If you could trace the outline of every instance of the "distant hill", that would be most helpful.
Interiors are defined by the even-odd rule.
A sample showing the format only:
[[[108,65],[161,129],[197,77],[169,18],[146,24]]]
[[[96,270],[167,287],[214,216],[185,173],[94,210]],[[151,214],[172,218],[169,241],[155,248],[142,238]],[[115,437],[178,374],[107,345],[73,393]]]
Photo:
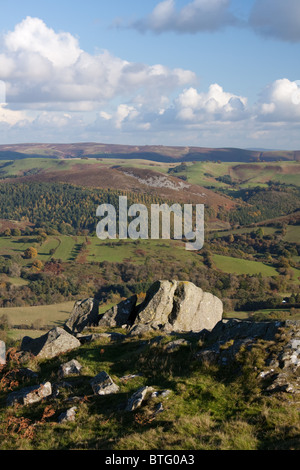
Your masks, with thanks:
[[[196,184],[191,184],[173,176],[156,171],[144,168],[140,168],[104,165],[103,162],[96,162],[92,164],[74,161],[70,162],[60,161],[57,168],[36,169],[36,172],[20,175],[13,178],[0,180],[1,183],[6,182],[7,184],[16,183],[62,183],[80,186],[87,188],[101,188],[107,190],[116,190],[127,191],[139,194],[144,194],[150,196],[157,196],[167,201],[175,201],[179,203],[185,203],[204,204],[217,210],[222,207],[226,210],[230,210],[236,206],[236,202],[227,196],[220,194]]]
[[[202,161],[243,162],[268,161],[277,161],[281,160],[292,161],[300,161],[300,151],[265,151],[234,148],[216,148],[194,147],[164,146],[160,145],[154,146],[149,145],[141,146],[111,144],[95,143],[48,144],[47,144],[36,143],[30,144],[0,145],[0,160],[14,160],[32,157],[63,158],[111,158],[111,157],[127,159],[140,159],[170,163],[175,162]]]

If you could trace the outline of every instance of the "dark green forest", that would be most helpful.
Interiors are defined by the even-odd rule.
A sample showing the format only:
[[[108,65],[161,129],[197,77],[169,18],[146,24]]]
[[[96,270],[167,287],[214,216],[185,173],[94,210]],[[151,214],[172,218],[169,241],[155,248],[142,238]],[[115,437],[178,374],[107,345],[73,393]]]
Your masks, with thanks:
[[[0,185],[0,218],[4,219],[29,221],[37,227],[56,230],[62,234],[74,234],[81,230],[86,230],[90,233],[94,232],[97,221],[96,212],[98,205],[105,203],[111,204],[116,208],[118,213],[119,196],[124,195],[128,197],[128,206],[138,202],[147,206],[153,203],[164,203],[160,198],[133,192],[99,189],[91,189],[69,184],[57,183],[14,183],[11,182]]]

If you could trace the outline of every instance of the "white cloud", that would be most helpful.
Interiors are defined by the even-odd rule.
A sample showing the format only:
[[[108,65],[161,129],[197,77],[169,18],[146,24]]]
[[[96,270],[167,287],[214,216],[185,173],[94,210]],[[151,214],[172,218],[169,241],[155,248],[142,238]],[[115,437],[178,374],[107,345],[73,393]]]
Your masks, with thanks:
[[[261,94],[257,109],[258,115],[258,119],[265,121],[276,122],[300,122],[300,86],[299,82],[294,82],[284,78],[275,81],[265,88]]]
[[[7,33],[5,39],[5,43],[7,50],[16,53],[36,53],[40,56],[47,59],[56,67],[65,67],[75,63],[82,52],[79,47],[77,39],[67,32],[57,33],[46,25],[41,19],[37,18],[28,17],[18,24],[17,24],[14,31]]]
[[[8,126],[13,126],[18,123],[26,121],[29,122],[30,120],[23,112],[19,111],[15,111],[8,109],[6,109],[6,105],[4,104],[0,104],[0,123],[10,125]]]
[[[142,90],[145,96],[152,100],[164,92],[191,83],[195,80],[195,74],[191,71],[180,69],[170,69],[160,64],[150,65],[133,63],[114,56],[105,50],[98,54],[94,55],[89,54],[80,48],[77,39],[68,33],[57,33],[38,18],[28,17],[15,26],[15,30],[4,35],[4,48],[0,55],[0,80],[5,80],[7,87],[7,101],[17,107],[18,103],[28,109],[60,109],[63,102],[64,109],[76,110],[89,109],[96,109],[113,98],[123,96],[132,97]]]
[[[239,119],[244,119],[248,116],[247,105],[247,99],[244,97],[238,96],[231,93],[225,92],[221,86],[217,84],[211,84],[207,93],[201,92],[199,93],[196,89],[191,87],[183,91],[179,96],[176,102],[177,112],[177,117],[183,121],[191,121],[195,122],[204,120],[231,121]]]
[[[175,0],[164,0],[158,4],[150,14],[145,18],[135,22],[132,26],[141,31],[151,30],[157,33],[168,31],[175,31],[181,33],[195,33],[201,31],[218,31],[226,26],[238,24],[239,20],[230,11],[230,0],[193,0],[179,10],[176,9]]]
[[[264,36],[286,41],[291,42],[300,42],[300,4],[299,0],[256,0],[249,18],[249,24],[255,31]]]
[[[117,129],[121,129],[123,121],[127,119],[131,121],[133,121],[139,114],[139,112],[132,106],[130,106],[126,104],[120,104],[117,109],[115,119],[115,124]]]
[[[263,90],[257,103],[249,107],[247,98],[232,91],[226,91],[218,84],[212,84],[206,91],[197,86],[196,76],[192,71],[177,68],[171,69],[161,64],[134,63],[115,56],[105,50],[96,54],[90,54],[80,48],[78,40],[68,33],[57,33],[39,19],[28,17],[2,37],[0,55],[0,94],[4,96],[3,87],[4,82],[7,105],[0,105],[0,137],[4,142],[13,141],[43,140],[52,141],[117,141],[126,143],[126,138],[135,143],[165,142],[169,138],[169,144],[180,145],[208,145],[210,138],[217,146],[238,145],[237,140],[247,136],[252,140],[261,136],[267,147],[267,140],[284,139],[289,135],[298,135],[300,118],[300,85],[285,78],[275,81]],[[190,13],[196,8],[228,6],[230,2],[208,1],[192,1],[181,12],[183,22],[191,21]],[[178,12],[175,8],[175,1],[160,2],[156,17],[165,24],[173,13],[178,20]]]

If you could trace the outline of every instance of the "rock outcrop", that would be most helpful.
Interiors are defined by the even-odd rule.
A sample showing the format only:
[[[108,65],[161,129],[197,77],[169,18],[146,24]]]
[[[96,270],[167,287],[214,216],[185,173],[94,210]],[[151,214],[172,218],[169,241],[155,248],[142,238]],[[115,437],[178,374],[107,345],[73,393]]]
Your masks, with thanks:
[[[135,317],[130,329],[130,335],[143,334],[150,331],[155,331],[159,330],[167,333],[174,332],[198,332],[202,330],[212,330],[217,323],[222,319],[223,307],[222,301],[218,298],[210,293],[205,292],[200,288],[190,282],[184,281],[170,281],[162,280],[154,283],[147,292],[145,299],[138,307],[135,307]]]
[[[89,298],[76,302],[69,318],[65,323],[63,328],[56,327],[40,337],[35,339],[25,336],[22,341],[21,351],[30,353],[41,358],[51,358],[78,347],[83,343],[105,335],[111,340],[123,340],[125,336],[118,333],[100,333],[93,335],[82,335],[81,333],[87,325],[97,325],[104,328],[125,327],[130,336],[141,335],[151,332],[160,331],[164,333],[179,332],[190,332],[211,331],[222,318],[223,305],[220,299],[189,282],[176,280],[170,281],[163,280],[155,282],[147,292],[145,300],[138,306],[136,295],[124,300],[99,316],[99,302],[93,298]]]
[[[204,334],[205,346],[194,355],[199,361],[209,363],[215,363],[223,367],[230,365],[235,363],[239,353],[243,349],[250,353],[253,347],[257,346],[259,341],[263,341],[265,345],[265,368],[258,375],[262,388],[267,392],[279,392],[300,393],[300,381],[299,377],[300,357],[300,321],[275,321],[255,322],[233,319],[220,321],[211,332]]]

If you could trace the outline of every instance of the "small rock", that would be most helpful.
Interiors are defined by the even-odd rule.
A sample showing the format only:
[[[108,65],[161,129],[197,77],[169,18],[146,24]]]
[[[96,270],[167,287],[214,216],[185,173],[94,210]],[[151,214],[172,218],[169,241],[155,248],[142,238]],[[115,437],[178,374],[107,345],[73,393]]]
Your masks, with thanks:
[[[61,414],[58,418],[58,422],[60,423],[71,422],[75,421],[77,407],[73,407],[62,413]]]
[[[274,369],[270,369],[270,370],[263,371],[259,373],[259,377],[263,379],[264,379],[274,373]]]
[[[59,370],[58,373],[61,378],[62,376],[62,378],[72,374],[80,374],[82,367],[80,363],[75,359],[72,360],[62,365],[61,365]]]
[[[283,372],[280,373],[276,374],[275,374],[272,382],[270,386],[266,388],[266,391],[273,392],[279,392],[296,393],[297,391],[295,388],[293,383],[291,383],[289,378],[287,374]]]
[[[190,342],[184,339],[177,339],[179,340],[175,340],[168,343],[165,348],[167,352],[168,351],[172,351],[170,352],[176,351],[182,346],[186,346],[191,344]]]
[[[45,382],[45,383],[38,385],[24,388],[20,390],[13,392],[7,396],[7,406],[11,406],[18,403],[23,405],[27,405],[38,402],[52,394],[52,387],[50,382]]]
[[[125,382],[136,377],[141,376],[143,375],[141,374],[131,374],[124,376],[120,378],[120,380],[125,381]]]
[[[155,415],[159,413],[164,411],[163,404],[161,403],[159,403],[156,410],[155,411]]]
[[[142,402],[145,400],[146,396],[152,392],[154,392],[154,388],[152,387],[144,386],[146,387],[142,387],[135,392],[128,401],[126,408],[126,411],[133,411],[141,406]]]
[[[91,385],[95,395],[105,395],[114,394],[118,392],[120,387],[116,385],[108,374],[104,371],[102,371],[93,378],[90,382]]]
[[[160,391],[156,391],[152,393],[151,397],[153,398],[160,397],[158,396],[163,397],[167,397],[171,392],[171,391],[167,389],[167,390]]]
[[[124,334],[115,332],[110,332],[112,333],[95,333],[87,335],[77,335],[76,337],[80,340],[81,344],[83,344],[103,339],[107,339],[110,341],[121,341],[125,339],[127,337]]]

